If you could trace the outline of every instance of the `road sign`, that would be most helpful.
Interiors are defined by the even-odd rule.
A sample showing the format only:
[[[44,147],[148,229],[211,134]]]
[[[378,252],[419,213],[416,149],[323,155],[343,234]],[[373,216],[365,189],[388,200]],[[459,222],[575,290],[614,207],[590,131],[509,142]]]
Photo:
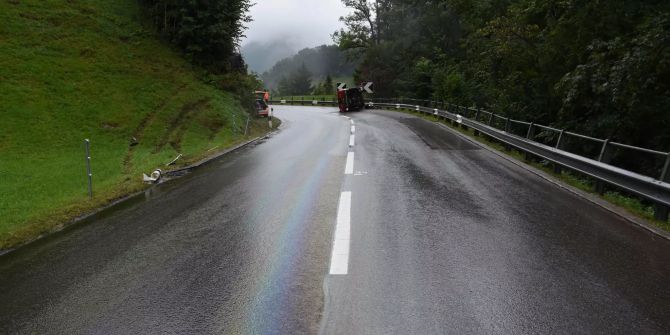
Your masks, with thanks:
[[[347,88],[347,87],[346,83],[337,83],[337,89],[339,90],[343,90]]]
[[[363,90],[370,94],[373,94],[373,84],[372,82],[368,82],[361,85],[363,86]]]

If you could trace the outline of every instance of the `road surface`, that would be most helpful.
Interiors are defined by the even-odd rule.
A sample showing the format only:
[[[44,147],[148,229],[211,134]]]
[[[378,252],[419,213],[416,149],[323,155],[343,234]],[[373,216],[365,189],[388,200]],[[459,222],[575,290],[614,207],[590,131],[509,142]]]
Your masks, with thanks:
[[[666,334],[670,332],[670,242],[643,230],[435,124],[404,114],[385,111],[352,112],[347,119],[331,108],[277,106],[274,113],[284,121],[280,132],[261,143],[227,156],[186,177],[157,186],[135,200],[84,223],[0,257],[0,333],[107,334],[155,333],[288,334],[378,334],[551,333]]]

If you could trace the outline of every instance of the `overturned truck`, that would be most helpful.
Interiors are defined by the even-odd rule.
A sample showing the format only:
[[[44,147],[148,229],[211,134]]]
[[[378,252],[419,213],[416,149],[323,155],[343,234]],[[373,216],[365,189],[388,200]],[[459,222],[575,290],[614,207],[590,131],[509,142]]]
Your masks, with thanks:
[[[348,88],[347,89],[346,84],[338,83],[337,86],[337,93],[338,105],[341,113],[363,110],[366,106],[363,92],[371,94],[374,92],[372,90],[373,84],[370,82],[367,83],[361,83],[360,87]]]

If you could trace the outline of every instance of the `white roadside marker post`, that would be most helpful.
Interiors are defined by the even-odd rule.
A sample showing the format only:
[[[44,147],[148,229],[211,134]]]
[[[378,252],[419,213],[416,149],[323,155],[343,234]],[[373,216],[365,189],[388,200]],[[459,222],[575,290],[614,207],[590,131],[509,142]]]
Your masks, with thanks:
[[[92,181],[91,164],[90,147],[90,143],[89,139],[85,139],[84,141],[86,154],[87,176],[88,180],[88,189],[89,197],[91,200],[93,196],[92,185]]]

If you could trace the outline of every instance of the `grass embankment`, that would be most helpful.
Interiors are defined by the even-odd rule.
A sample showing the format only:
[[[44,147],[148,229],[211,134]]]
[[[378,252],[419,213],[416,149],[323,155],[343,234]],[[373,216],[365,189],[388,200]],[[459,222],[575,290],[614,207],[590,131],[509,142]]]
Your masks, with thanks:
[[[427,115],[419,112],[402,110],[402,112],[414,115],[428,120],[445,124],[451,128],[477,141],[509,156],[520,162],[530,165],[539,170],[571,186],[588,193],[598,196],[603,199],[626,210],[630,213],[646,220],[655,226],[664,230],[670,232],[670,222],[666,221],[660,221],[655,219],[653,205],[647,203],[637,198],[631,197],[616,191],[610,190],[602,194],[595,192],[595,181],[585,176],[581,176],[573,172],[567,170],[563,170],[559,173],[555,172],[551,163],[546,161],[527,160],[524,154],[516,150],[506,150],[505,146],[485,136],[475,136],[474,130],[470,128],[466,129],[431,115]]]
[[[9,0],[0,2],[0,158],[0,249],[12,247],[55,229],[63,223],[123,196],[142,189],[141,174],[165,165],[180,153],[184,155],[181,165],[194,161],[214,152],[244,141],[242,134],[247,115],[231,95],[220,91],[200,80],[197,72],[181,56],[159,41],[151,30],[142,25],[137,1],[131,0],[102,1],[90,0]],[[94,199],[88,200],[83,141],[86,137],[91,140]],[[267,131],[266,121],[254,121],[251,136]],[[135,136],[140,144],[131,147],[129,140]]]

